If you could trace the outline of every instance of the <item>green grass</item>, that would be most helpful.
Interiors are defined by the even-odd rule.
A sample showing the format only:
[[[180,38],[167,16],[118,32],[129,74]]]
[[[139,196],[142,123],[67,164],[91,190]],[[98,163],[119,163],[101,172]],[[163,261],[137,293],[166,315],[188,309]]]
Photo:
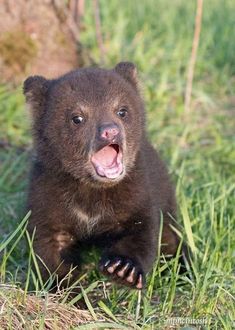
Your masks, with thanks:
[[[235,180],[235,101],[234,97],[235,87],[235,23],[235,5],[233,0],[206,0],[204,6],[202,32],[195,74],[191,114],[187,118],[184,114],[183,100],[187,67],[192,43],[195,1],[177,0],[158,0],[136,1],[112,0],[108,2],[101,0],[101,15],[106,53],[106,66],[110,67],[120,60],[130,60],[136,63],[139,69],[148,118],[148,133],[150,139],[167,163],[176,186],[179,209],[179,217],[184,237],[195,251],[191,276],[179,275],[177,259],[157,265],[149,275],[146,289],[142,294],[107,284],[105,280],[97,271],[95,264],[99,256],[92,251],[88,257],[91,261],[91,267],[86,271],[82,280],[83,293],[70,303],[66,299],[68,291],[62,293],[58,300],[67,306],[83,296],[94,321],[100,323],[101,315],[107,320],[106,329],[116,328],[137,329],[169,329],[170,316],[195,319],[204,319],[212,323],[202,326],[206,329],[233,329],[235,320],[235,277],[234,273],[235,243],[235,209],[234,204]],[[5,86],[0,86],[0,144],[0,255],[1,259],[0,268],[1,283],[12,283],[26,291],[35,290],[38,297],[44,296],[48,286],[42,288],[32,272],[33,251],[27,252],[26,241],[23,235],[25,226],[25,214],[24,203],[26,194],[31,142],[28,116],[20,88],[13,90]],[[91,2],[87,0],[87,5],[82,42],[86,45],[98,63],[99,51],[96,44]],[[15,301],[14,307],[18,312],[18,318],[27,318]],[[46,325],[45,314],[40,319],[41,330]],[[9,320],[13,317],[9,308],[7,316]],[[92,329],[92,324],[82,328]],[[49,317],[58,318],[58,313]],[[10,299],[3,290],[4,296]],[[97,328],[102,329],[100,324]]]

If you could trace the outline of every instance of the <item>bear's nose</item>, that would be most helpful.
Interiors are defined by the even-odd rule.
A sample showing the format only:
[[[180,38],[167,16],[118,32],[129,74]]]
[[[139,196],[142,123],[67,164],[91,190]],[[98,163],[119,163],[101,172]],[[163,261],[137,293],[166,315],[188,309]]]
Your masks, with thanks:
[[[108,141],[109,142],[114,142],[115,138],[119,133],[120,132],[118,126],[115,124],[103,124],[105,125],[101,125],[99,129],[100,135],[100,137],[104,140]]]

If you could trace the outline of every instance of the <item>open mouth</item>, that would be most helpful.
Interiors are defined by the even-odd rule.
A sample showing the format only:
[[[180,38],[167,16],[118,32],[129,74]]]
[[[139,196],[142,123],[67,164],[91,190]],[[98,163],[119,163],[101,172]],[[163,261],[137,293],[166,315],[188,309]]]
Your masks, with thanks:
[[[95,168],[96,172],[99,176],[104,177],[111,179],[115,179],[121,175],[123,171],[122,154],[122,153],[118,144],[111,144],[104,147],[97,152],[93,154],[94,155],[90,158],[92,163]]]

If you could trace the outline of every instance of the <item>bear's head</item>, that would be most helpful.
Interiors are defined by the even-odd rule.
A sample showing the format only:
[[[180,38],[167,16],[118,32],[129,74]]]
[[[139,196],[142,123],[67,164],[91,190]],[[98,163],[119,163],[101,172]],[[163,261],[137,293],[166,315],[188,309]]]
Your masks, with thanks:
[[[138,91],[137,70],[133,63],[121,62],[113,70],[108,70],[97,68],[77,69],[57,79],[49,80],[39,76],[29,77],[24,83],[24,93],[32,113],[35,151],[40,162],[54,174],[63,172],[71,175],[75,178],[96,185],[112,185],[123,179],[134,165],[144,131],[144,109],[142,100]]]

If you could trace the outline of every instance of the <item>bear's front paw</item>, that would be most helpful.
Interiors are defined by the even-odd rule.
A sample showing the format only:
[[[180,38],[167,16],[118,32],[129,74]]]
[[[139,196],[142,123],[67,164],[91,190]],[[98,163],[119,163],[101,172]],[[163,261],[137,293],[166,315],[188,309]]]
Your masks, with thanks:
[[[139,265],[132,260],[126,257],[109,255],[102,258],[99,264],[99,269],[100,267],[101,272],[107,276],[110,276],[112,280],[118,283],[129,286],[134,287],[138,289],[142,289],[144,282],[144,275],[143,271]]]

